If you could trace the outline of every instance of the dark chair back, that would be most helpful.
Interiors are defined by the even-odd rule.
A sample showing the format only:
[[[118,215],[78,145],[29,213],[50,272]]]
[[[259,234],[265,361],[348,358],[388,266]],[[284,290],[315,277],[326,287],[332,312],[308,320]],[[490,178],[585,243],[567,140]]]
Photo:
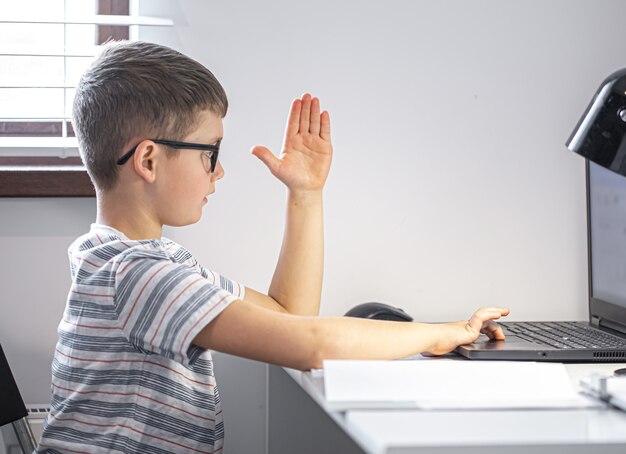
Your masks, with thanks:
[[[0,344],[0,426],[16,421],[27,416],[28,412],[22,399],[8,363]]]
[[[14,430],[23,453],[31,454],[37,446],[37,444],[27,419],[28,413],[12,373],[5,355],[0,344],[0,427],[10,423]]]

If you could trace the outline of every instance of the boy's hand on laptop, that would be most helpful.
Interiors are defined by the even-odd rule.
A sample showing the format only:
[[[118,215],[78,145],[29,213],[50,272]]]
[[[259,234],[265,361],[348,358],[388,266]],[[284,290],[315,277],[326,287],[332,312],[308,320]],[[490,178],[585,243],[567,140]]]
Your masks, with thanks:
[[[494,321],[510,313],[509,308],[495,307],[479,308],[469,320],[450,323],[442,325],[441,340],[433,351],[428,352],[437,355],[444,354],[453,350],[458,346],[472,343],[478,338],[481,333],[486,335],[492,340],[504,340],[505,336],[501,327]]]
[[[309,94],[304,94],[301,99],[293,100],[286,128],[282,152],[278,158],[266,147],[258,145],[253,147],[251,152],[267,166],[273,175],[285,184],[291,191],[298,192],[318,191],[322,189],[329,172],[332,155],[329,114],[325,111],[320,113],[320,103],[318,98],[313,97]]]

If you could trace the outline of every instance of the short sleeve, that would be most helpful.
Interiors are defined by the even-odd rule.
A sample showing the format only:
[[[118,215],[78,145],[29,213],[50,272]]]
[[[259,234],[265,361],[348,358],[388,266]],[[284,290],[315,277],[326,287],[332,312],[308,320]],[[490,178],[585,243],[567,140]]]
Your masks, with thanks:
[[[189,267],[199,271],[200,273],[212,283],[235,295],[239,299],[244,299],[245,295],[245,286],[238,282],[230,279],[211,270],[202,266],[187,249],[169,239],[165,238],[164,239],[165,248],[173,254],[173,258],[175,262],[188,265]]]
[[[216,284],[196,270],[184,264],[174,262],[165,256],[161,257],[157,254],[129,254],[119,265],[115,278],[116,291],[115,296],[116,312],[120,329],[132,344],[143,351],[154,353],[187,365],[191,365],[204,350],[192,344],[192,340],[205,326],[238,297]]]
[[[203,267],[199,264],[196,264],[202,275],[215,285],[219,286],[230,293],[231,293],[237,297],[237,299],[243,300],[245,296],[245,286],[236,281],[230,279],[211,270],[207,269]]]

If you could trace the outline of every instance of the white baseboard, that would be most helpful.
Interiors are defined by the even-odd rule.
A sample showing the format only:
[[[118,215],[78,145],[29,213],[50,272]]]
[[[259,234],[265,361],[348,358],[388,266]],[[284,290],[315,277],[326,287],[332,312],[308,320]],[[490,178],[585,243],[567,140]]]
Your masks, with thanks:
[[[50,410],[49,403],[47,404],[26,404],[28,412],[28,421],[32,431],[35,439],[37,442],[40,440],[43,429],[43,424]]]

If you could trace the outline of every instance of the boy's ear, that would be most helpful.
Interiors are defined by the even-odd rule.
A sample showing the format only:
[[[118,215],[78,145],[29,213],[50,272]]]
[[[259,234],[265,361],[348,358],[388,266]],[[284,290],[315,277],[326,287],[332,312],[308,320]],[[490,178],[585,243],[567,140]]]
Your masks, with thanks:
[[[156,177],[156,158],[158,151],[155,143],[149,140],[144,140],[138,145],[133,157],[133,164],[135,172],[145,181],[148,183],[153,183]]]

